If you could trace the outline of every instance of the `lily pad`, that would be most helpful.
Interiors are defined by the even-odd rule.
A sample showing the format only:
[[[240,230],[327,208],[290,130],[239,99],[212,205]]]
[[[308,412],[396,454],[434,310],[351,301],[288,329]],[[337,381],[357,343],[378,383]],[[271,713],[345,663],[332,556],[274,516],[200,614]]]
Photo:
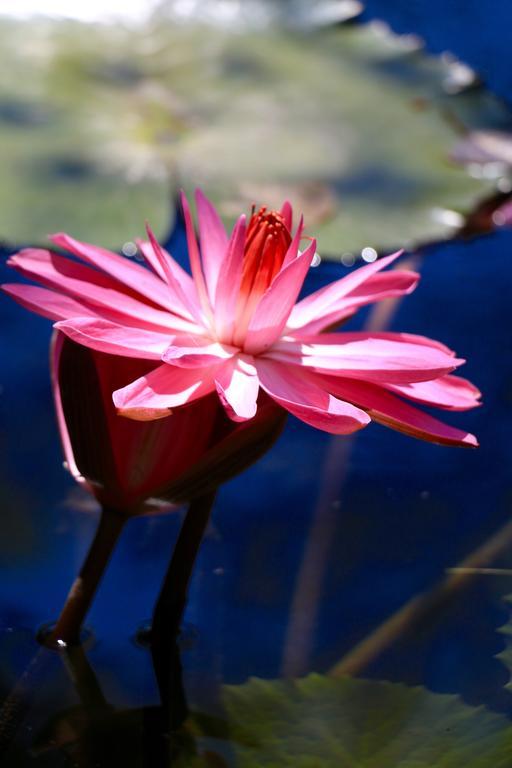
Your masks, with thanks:
[[[182,184],[188,191],[200,184],[218,205],[228,224],[253,202],[277,205],[287,196],[304,212],[310,233],[318,236],[320,252],[338,259],[344,251],[356,251],[367,245],[385,249],[450,235],[478,200],[494,188],[495,180],[473,178],[448,158],[455,139],[452,125],[442,114],[455,110],[468,128],[500,128],[510,119],[506,108],[482,89],[450,97],[442,89],[448,65],[381,32],[375,25],[332,27],[301,34],[279,29],[235,32],[196,24],[180,25],[156,16],[142,28],[74,23],[67,21],[0,22],[0,159],[4,172],[0,195],[0,237],[19,242],[39,241],[50,231],[65,229],[82,238],[117,247],[139,235],[146,217],[163,236],[171,213],[171,193]]]
[[[79,238],[117,247],[141,234],[145,218],[151,220],[161,235],[166,232],[169,215],[168,181],[164,172],[158,180],[145,175],[132,183],[125,168],[113,167],[105,156],[106,145],[101,126],[106,119],[109,137],[113,135],[116,121],[130,119],[124,104],[118,115],[116,104],[109,96],[112,87],[104,88],[94,73],[94,54],[90,59],[86,51],[98,51],[115,34],[113,29],[107,30],[78,23],[52,21],[16,22],[3,19],[0,23],[0,163],[3,171],[0,189],[0,238],[11,243],[33,243],[44,240],[49,232],[68,230]],[[86,41],[76,62],[76,70],[67,72],[66,53],[77,39]]]
[[[508,690],[512,692],[512,595],[508,595],[504,599],[510,610],[510,615],[509,619],[505,625],[499,628],[500,633],[505,636],[505,648],[496,657],[503,663],[510,675],[510,679],[505,686]]]
[[[473,708],[465,705],[454,695],[434,694],[421,687],[410,688],[400,684],[346,678],[335,680],[311,674],[306,678],[292,682],[253,679],[244,685],[225,687],[225,701],[231,737],[235,744],[238,765],[242,768],[292,768],[354,768],[431,768],[435,766],[446,768],[508,768],[512,751],[512,726],[505,717],[486,711],[483,707]]]

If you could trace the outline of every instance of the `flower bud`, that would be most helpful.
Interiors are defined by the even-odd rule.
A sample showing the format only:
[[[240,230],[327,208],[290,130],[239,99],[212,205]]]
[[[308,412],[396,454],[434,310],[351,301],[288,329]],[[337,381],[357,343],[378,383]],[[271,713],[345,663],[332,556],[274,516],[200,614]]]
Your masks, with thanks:
[[[263,393],[262,401],[256,417],[250,421],[235,423],[228,418],[215,393],[178,408],[165,418],[149,421],[134,421],[118,414],[112,401],[112,391],[151,370],[151,361],[115,356],[96,351],[78,344],[57,332],[52,340],[51,355],[52,380],[58,422],[67,465],[72,475],[106,507],[115,509],[128,516],[158,511],[175,504],[184,503],[217,487],[252,464],[272,445],[284,425],[285,412]]]

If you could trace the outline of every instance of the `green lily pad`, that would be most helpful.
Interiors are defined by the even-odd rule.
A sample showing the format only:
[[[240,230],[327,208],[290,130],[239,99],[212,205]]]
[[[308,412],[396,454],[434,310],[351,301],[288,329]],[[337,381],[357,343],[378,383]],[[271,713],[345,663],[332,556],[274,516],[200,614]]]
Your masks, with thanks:
[[[500,627],[498,631],[505,636],[505,647],[496,657],[503,663],[510,675],[510,679],[505,686],[508,690],[512,692],[512,595],[507,595],[504,600],[510,610],[510,615],[509,619],[504,626]]]
[[[170,207],[167,178],[164,172],[157,180],[146,175],[133,181],[127,174],[127,168],[110,163],[105,135],[114,136],[116,120],[128,120],[125,104],[117,114],[116,102],[108,97],[113,88],[103,88],[94,72],[95,56],[114,34],[113,28],[107,31],[91,26],[54,21],[14,22],[2,20],[0,24],[0,162],[2,169],[0,188],[0,238],[14,243],[33,243],[45,240],[48,233],[65,230],[80,238],[108,246],[118,247],[142,234],[145,219],[151,220],[160,235],[167,231]],[[77,53],[76,68],[67,69],[66,52],[81,38],[88,43]],[[103,120],[108,125],[107,133],[103,133]]]
[[[463,704],[457,696],[432,693],[421,687],[410,688],[401,684],[345,678],[336,680],[311,674],[306,678],[292,682],[252,679],[244,685],[225,687],[224,694],[231,738],[235,744],[238,765],[242,768],[318,768],[447,768],[509,768],[512,751],[512,726],[505,717]]]
[[[454,111],[468,128],[499,128],[510,118],[504,107],[483,90],[449,97],[442,88],[448,65],[417,50],[409,50],[399,38],[384,35],[375,25],[330,27],[302,34],[276,29],[237,33],[198,25],[178,25],[157,17],[142,28],[83,24],[66,21],[0,22],[0,160],[4,172],[0,191],[0,237],[19,242],[39,241],[50,231],[64,229],[79,237],[114,247],[141,234],[145,218],[163,235],[171,215],[171,194],[178,187],[202,186],[218,205],[228,225],[253,202],[277,205],[287,196],[305,215],[309,233],[318,235],[320,252],[335,258],[368,245],[385,249],[451,235],[477,201],[494,188],[495,180],[473,178],[448,158],[456,137],[445,110]]]

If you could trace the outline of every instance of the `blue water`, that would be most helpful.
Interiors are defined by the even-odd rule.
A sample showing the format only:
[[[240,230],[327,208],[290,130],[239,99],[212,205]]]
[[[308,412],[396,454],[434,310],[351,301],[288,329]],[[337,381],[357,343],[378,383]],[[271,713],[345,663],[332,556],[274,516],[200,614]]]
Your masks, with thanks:
[[[402,0],[366,0],[362,20],[384,19],[398,35],[413,33],[422,37],[430,51],[434,53],[450,52],[471,66],[480,76],[487,86],[509,102],[512,98],[512,51],[510,43],[511,6],[508,0],[493,0],[492,4],[476,0]]]
[[[446,420],[477,434],[482,446],[476,451],[427,445],[373,424],[349,441],[321,434],[291,418],[277,444],[257,465],[221,488],[193,578],[185,619],[183,662],[189,700],[210,709],[220,681],[242,682],[249,676],[276,677],[291,658],[297,672],[325,671],[410,599],[433,588],[460,561],[510,521],[512,505],[512,361],[511,350],[512,304],[512,230],[503,229],[482,237],[430,246],[417,254],[422,279],[418,290],[399,305],[390,330],[420,333],[444,341],[469,361],[462,372],[483,390],[483,407],[471,413],[446,415]],[[35,629],[56,616],[93,534],[95,513],[75,508],[87,504],[63,468],[48,380],[49,323],[2,298],[0,308],[2,362],[0,377],[0,554],[0,643],[6,663],[0,675],[0,689],[7,690],[33,654]],[[505,642],[497,630],[509,617],[502,597],[512,593],[511,576],[480,575],[412,631],[407,631],[360,670],[360,675],[426,685],[433,691],[459,692],[466,701],[512,714],[512,697],[503,687],[509,676],[496,656]],[[121,705],[139,706],[158,700],[148,652],[132,643],[137,627],[149,617],[180,523],[181,515],[130,520],[102,584],[88,621],[97,639],[89,655],[111,701]],[[479,69],[497,93],[510,97],[510,53],[505,47],[510,15],[505,2],[493,4],[492,13],[477,3],[385,3],[369,0],[366,15],[384,15],[397,31],[420,33],[434,52],[448,48]],[[318,597],[305,602],[311,622],[297,622],[298,633],[290,638],[291,607],[297,599],[298,575],[315,518],[330,530],[311,567],[318,584]],[[308,274],[306,293],[346,273],[342,266],[324,262]],[[57,696],[73,701],[61,671],[54,667],[49,688],[36,694],[41,705]],[[184,239],[179,220],[168,241],[174,255],[184,262]],[[512,569],[512,548],[506,548],[491,564],[494,568]],[[0,281],[18,280],[5,265],[6,247],[0,259]],[[360,327],[368,313],[363,311],[351,327]],[[16,642],[5,633],[14,627]]]
[[[400,305],[391,329],[421,333],[443,340],[468,359],[465,372],[484,392],[484,407],[468,414],[447,414],[447,420],[476,433],[482,442],[479,451],[451,449],[418,442],[374,424],[351,440],[346,478],[340,456],[339,479],[331,479],[337,509],[327,559],[317,565],[323,569],[323,585],[307,668],[326,670],[352,646],[412,596],[428,588],[510,518],[510,495],[512,359],[510,349],[512,274],[508,264],[512,245],[512,232],[504,230],[466,243],[450,243],[430,248],[422,254],[420,288]],[[221,489],[213,517],[213,526],[201,552],[185,619],[197,628],[198,638],[191,664],[196,675],[217,670],[227,681],[240,681],[250,674],[270,677],[279,674],[290,606],[305,542],[323,485],[327,452],[344,439],[325,436],[291,418],[279,442],[257,465]],[[0,584],[3,626],[35,627],[55,616],[92,534],[95,521],[91,515],[73,513],[69,495],[77,492],[62,466],[47,377],[49,324],[7,301],[1,301],[0,320],[6,335],[2,371],[3,516],[2,555],[7,568]],[[388,650],[366,670],[368,674],[415,683],[424,682],[436,690],[459,691],[469,700],[507,708],[508,700],[501,690],[507,675],[494,656],[504,644],[495,629],[507,619],[500,597],[512,589],[510,578],[481,576],[422,631]],[[142,654],[126,641],[149,614],[177,531],[178,515],[130,521],[89,618],[101,642],[96,650],[113,677],[125,678],[129,657]],[[306,288],[308,292],[344,273],[341,266],[325,263],[310,272]],[[126,683],[139,689],[143,680],[131,665]],[[171,245],[177,254],[182,233],[175,233]],[[508,566],[512,557],[505,553],[499,564]],[[2,265],[2,280],[10,279],[9,269]]]

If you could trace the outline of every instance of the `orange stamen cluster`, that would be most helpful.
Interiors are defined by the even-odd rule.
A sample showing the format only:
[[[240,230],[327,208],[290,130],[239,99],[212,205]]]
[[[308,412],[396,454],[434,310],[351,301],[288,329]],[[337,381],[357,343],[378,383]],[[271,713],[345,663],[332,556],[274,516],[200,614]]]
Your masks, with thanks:
[[[241,289],[242,296],[248,296],[255,293],[259,296],[268,288],[275,276],[281,268],[287,251],[291,242],[291,237],[281,213],[274,210],[268,211],[264,205],[256,214],[253,210],[247,231]]]
[[[273,210],[268,211],[264,205],[256,213],[254,208],[247,228],[242,275],[237,311],[237,318],[235,336],[235,343],[241,343],[251,318],[260,298],[270,285],[282,266],[292,239],[284,218],[280,212]]]

